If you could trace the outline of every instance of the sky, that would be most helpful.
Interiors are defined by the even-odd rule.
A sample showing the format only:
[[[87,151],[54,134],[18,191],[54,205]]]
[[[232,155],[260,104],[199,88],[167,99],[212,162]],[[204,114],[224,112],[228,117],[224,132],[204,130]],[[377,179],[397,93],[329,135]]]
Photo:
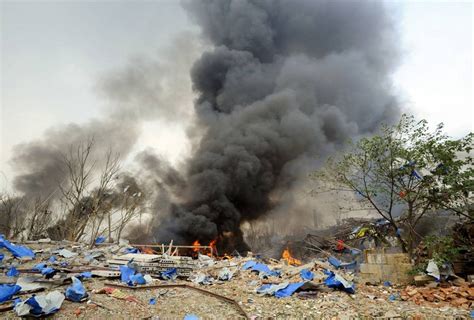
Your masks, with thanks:
[[[9,162],[12,147],[17,144],[40,138],[43,132],[52,126],[73,122],[81,123],[101,114],[105,103],[96,90],[98,81],[105,74],[124,67],[131,58],[138,56],[156,56],[159,50],[165,48],[176,35],[186,31],[197,32],[196,27],[189,20],[178,1],[85,1],[61,0],[52,2],[38,1],[0,1],[0,188],[7,185],[13,174]],[[401,1],[392,3],[396,6],[395,16],[399,26],[403,56],[400,67],[393,75],[395,88],[401,98],[403,109],[427,120],[433,125],[444,121],[446,132],[455,137],[459,137],[473,130],[474,113],[472,91],[473,87],[473,22],[474,6],[473,2],[439,1]],[[178,161],[189,149],[184,126],[155,121],[145,124],[138,148],[150,146],[172,161]]]

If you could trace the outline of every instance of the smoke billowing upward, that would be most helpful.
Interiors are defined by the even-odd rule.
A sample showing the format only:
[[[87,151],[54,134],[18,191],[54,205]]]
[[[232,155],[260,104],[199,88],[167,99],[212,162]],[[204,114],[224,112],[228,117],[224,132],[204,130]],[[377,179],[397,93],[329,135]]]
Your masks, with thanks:
[[[256,220],[270,212],[286,212],[288,219],[297,219],[293,194],[324,157],[340,148],[348,138],[369,134],[375,131],[381,122],[392,122],[399,114],[396,98],[392,92],[391,74],[398,63],[398,38],[393,22],[384,3],[375,1],[275,0],[203,0],[184,2],[183,6],[201,29],[203,37],[210,45],[210,49],[202,53],[201,42],[193,41],[192,35],[180,36],[167,53],[156,59],[143,58],[135,59],[125,68],[109,75],[99,82],[99,90],[106,99],[109,107],[101,117],[83,124],[72,124],[52,128],[39,140],[17,146],[12,161],[18,174],[13,183],[17,190],[28,196],[38,194],[46,196],[54,192],[66,176],[60,160],[61,154],[73,146],[93,137],[99,151],[111,148],[125,159],[136,146],[143,123],[149,119],[165,119],[169,121],[182,121],[195,115],[195,121],[188,132],[193,145],[191,156],[181,170],[172,167],[166,160],[146,150],[136,155],[136,162],[147,181],[154,188],[155,198],[151,205],[157,225],[154,231],[156,242],[173,240],[178,244],[189,243],[197,239],[204,243],[217,238],[224,249],[247,250],[240,227],[242,222]],[[191,99],[190,80],[196,96],[194,111],[184,108]],[[134,177],[127,177],[129,185]]]
[[[392,93],[390,74],[397,63],[398,53],[396,31],[383,3],[359,1],[263,1],[202,0],[185,2],[184,6],[192,19],[200,25],[204,37],[212,42],[214,49],[203,53],[190,70],[193,86],[198,95],[195,105],[198,128],[203,135],[190,160],[186,178],[187,184],[179,193],[180,202],[173,205],[169,216],[156,231],[157,237],[164,241],[190,242],[196,239],[208,241],[219,237],[223,242],[230,241],[225,235],[233,235],[231,243],[226,246],[245,250],[240,227],[242,222],[256,219],[278,206],[283,206],[281,195],[292,190],[298,182],[321,158],[340,147],[347,138],[372,133],[381,122],[390,122],[398,115],[397,100]],[[288,211],[288,220],[293,218]]]

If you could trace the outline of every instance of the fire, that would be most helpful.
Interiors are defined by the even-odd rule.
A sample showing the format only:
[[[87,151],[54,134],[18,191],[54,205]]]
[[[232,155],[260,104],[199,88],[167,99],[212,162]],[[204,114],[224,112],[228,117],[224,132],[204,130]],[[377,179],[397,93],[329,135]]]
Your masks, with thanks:
[[[145,254],[153,254],[156,252],[151,248],[147,247],[144,247],[140,248],[141,252]]]
[[[200,242],[197,240],[195,240],[192,245],[193,246],[193,250],[194,252],[198,252],[199,250],[199,246],[201,246]]]
[[[297,259],[292,257],[290,252],[288,248],[287,248],[283,251],[282,256],[282,258],[288,262],[288,264],[293,265],[300,265],[302,264],[300,260]]]
[[[215,240],[210,241],[209,245],[212,249],[212,255],[211,253],[207,254],[210,256],[213,255],[217,255],[217,246],[216,248],[217,239],[213,239]]]

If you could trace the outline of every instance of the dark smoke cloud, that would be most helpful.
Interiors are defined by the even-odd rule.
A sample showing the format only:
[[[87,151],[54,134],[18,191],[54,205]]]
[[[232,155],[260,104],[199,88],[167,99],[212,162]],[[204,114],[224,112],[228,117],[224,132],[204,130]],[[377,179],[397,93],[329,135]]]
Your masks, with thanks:
[[[384,3],[359,1],[262,1],[202,0],[183,3],[191,17],[201,26],[204,37],[212,42],[214,49],[204,53],[191,70],[192,86],[199,95],[195,105],[199,129],[204,133],[189,162],[186,187],[180,192],[182,201],[174,206],[170,215],[161,225],[156,234],[163,242],[172,239],[190,242],[196,239],[208,241],[224,234],[234,234],[234,248],[245,249],[240,228],[242,222],[256,219],[280,206],[278,194],[289,192],[324,156],[342,146],[347,138],[372,133],[381,122],[391,122],[398,115],[397,98],[392,94],[390,74],[398,60],[397,35]],[[288,212],[288,219],[295,218]]]

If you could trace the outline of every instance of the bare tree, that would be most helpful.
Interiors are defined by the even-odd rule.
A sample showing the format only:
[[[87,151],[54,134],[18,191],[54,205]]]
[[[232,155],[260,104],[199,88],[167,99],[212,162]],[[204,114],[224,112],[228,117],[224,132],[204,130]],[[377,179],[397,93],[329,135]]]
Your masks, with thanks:
[[[5,193],[0,195],[0,234],[4,234],[7,238],[17,238],[24,229],[26,225],[25,221],[26,217],[25,203],[25,199],[20,196],[16,196],[9,194]]]

